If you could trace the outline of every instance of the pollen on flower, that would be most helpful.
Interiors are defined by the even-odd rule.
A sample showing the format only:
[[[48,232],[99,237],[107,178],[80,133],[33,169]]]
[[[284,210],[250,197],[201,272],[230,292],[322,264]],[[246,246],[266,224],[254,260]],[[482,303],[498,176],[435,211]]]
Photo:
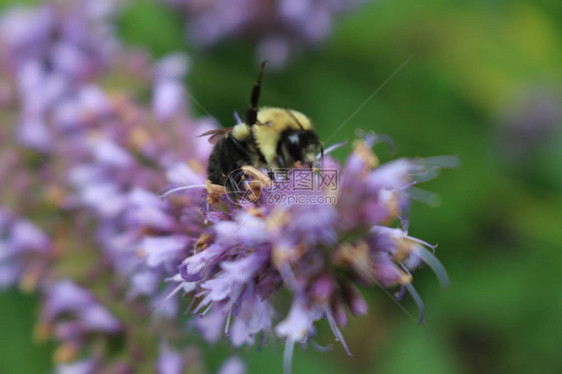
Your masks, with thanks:
[[[52,204],[56,206],[58,206],[62,205],[65,200],[66,196],[66,192],[59,186],[53,184],[51,185],[45,186],[44,195],[46,200],[50,202]]]
[[[383,206],[388,210],[388,216],[384,223],[389,223],[400,215],[401,211],[400,204],[400,194],[396,191],[389,190],[383,189],[385,190],[381,190],[379,197]]]
[[[195,244],[194,247],[194,253],[198,253],[204,250],[210,246],[213,242],[213,237],[208,233],[203,233],[199,238]]]
[[[254,207],[252,206],[247,209],[247,213],[253,216],[261,218],[264,218],[264,209],[260,207]]]
[[[406,285],[411,283],[413,279],[413,276],[402,271],[400,271],[400,275],[398,279],[397,283],[401,285]]]
[[[53,360],[57,363],[67,363],[75,360],[77,356],[79,350],[75,343],[68,342],[60,345],[55,351],[53,355]]]
[[[133,145],[133,147],[137,149],[141,149],[150,143],[150,136],[148,132],[144,129],[140,128],[135,128],[132,132],[131,137],[131,141]]]
[[[256,179],[260,182],[262,187],[271,187],[273,182],[272,181],[268,176],[268,175],[252,166],[248,165],[246,165],[241,168],[244,173],[244,175],[248,175]]]
[[[266,223],[268,228],[272,230],[278,229],[278,228],[286,226],[291,218],[289,214],[285,210],[281,209],[275,209],[266,217]]]
[[[370,252],[368,244],[364,241],[360,241],[356,243],[346,243],[341,245],[333,254],[333,260],[334,264],[342,266],[352,266],[367,279],[372,278],[373,276],[372,269],[370,269],[370,265],[371,261],[369,256]]]
[[[20,279],[19,286],[20,290],[25,293],[30,293],[34,291],[38,283],[41,278],[43,272],[41,267],[31,265],[24,271]]]
[[[299,260],[306,252],[306,244],[302,243],[294,246],[291,246],[284,244],[275,245],[272,249],[272,262],[276,267],[280,268],[286,265],[294,262]]]
[[[207,203],[211,204],[215,204],[219,202],[222,196],[226,194],[226,190],[224,186],[217,185],[213,184],[208,180],[207,179],[205,188],[207,191],[207,195],[206,199]]]
[[[364,162],[368,169],[372,169],[378,166],[380,162],[378,158],[372,149],[372,145],[370,147],[364,139],[356,139],[353,144],[354,153]]]

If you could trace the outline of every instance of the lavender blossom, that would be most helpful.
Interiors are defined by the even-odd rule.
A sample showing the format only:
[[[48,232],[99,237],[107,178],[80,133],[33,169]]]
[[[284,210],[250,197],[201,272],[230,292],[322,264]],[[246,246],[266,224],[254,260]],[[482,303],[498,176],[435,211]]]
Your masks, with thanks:
[[[4,288],[10,286],[19,281],[22,288],[28,291],[34,289],[36,284],[45,272],[50,257],[52,253],[52,245],[50,240],[44,232],[31,222],[25,219],[18,218],[10,212],[0,208],[0,288]]]
[[[218,373],[219,374],[245,374],[246,372],[246,368],[242,361],[239,358],[235,357],[231,357],[222,365]]]
[[[346,351],[350,353],[340,328],[348,322],[347,310],[356,315],[366,314],[367,306],[356,286],[377,286],[407,290],[420,308],[420,322],[424,313],[423,303],[412,284],[412,271],[423,262],[433,269],[444,287],[449,283],[446,272],[432,253],[436,247],[407,234],[404,224],[413,186],[436,176],[440,168],[454,166],[454,158],[441,157],[419,160],[397,160],[381,166],[371,148],[376,138],[370,135],[355,143],[354,150],[342,169],[333,159],[325,159],[318,175],[306,170],[293,169],[278,183],[268,183],[264,173],[259,180],[263,183],[259,198],[251,204],[239,204],[221,193],[219,188],[207,186],[209,208],[202,211],[208,222],[213,222],[211,229],[202,234],[191,255],[184,259],[179,268],[179,273],[169,281],[179,282],[178,290],[193,293],[194,311],[202,317],[191,322],[209,342],[216,342],[224,331],[234,346],[255,343],[256,337],[272,331],[286,341],[284,370],[289,371],[293,347],[297,343],[305,343],[315,337],[315,322],[325,318]],[[281,287],[291,291],[293,301],[289,311],[275,310],[272,301]],[[287,182],[295,187],[300,172],[317,179],[316,189],[305,192],[286,188]],[[327,179],[322,174],[323,170],[336,171],[337,179]]]
[[[175,351],[171,348],[167,342],[162,342],[160,349],[160,356],[158,361],[157,368],[159,374],[182,374],[183,370],[184,363],[181,354]]]
[[[187,57],[171,55],[153,65],[143,53],[119,49],[110,20],[115,14],[114,2],[85,1],[49,4],[5,14],[1,21],[0,55],[1,71],[12,76],[5,106],[16,100],[19,122],[10,128],[18,142],[1,153],[0,175],[13,175],[18,181],[1,203],[32,191],[44,196],[48,210],[61,219],[41,220],[49,237],[28,220],[0,212],[2,284],[38,284],[44,300],[37,334],[60,342],[55,356],[59,372],[133,372],[142,364],[110,359],[105,348],[114,336],[134,331],[135,339],[127,339],[126,351],[153,358],[150,366],[162,373],[175,373],[188,368],[198,371],[197,359],[189,356],[176,335],[179,307],[178,294],[191,295],[190,311],[201,316],[188,322],[207,340],[214,343],[226,335],[233,346],[260,344],[269,333],[285,341],[284,367],[288,372],[295,343],[314,343],[317,322],[325,319],[348,354],[349,350],[340,328],[346,324],[348,311],[355,315],[366,314],[368,307],[357,288],[376,285],[410,292],[423,314],[423,302],[412,285],[412,271],[425,262],[445,285],[448,281],[443,267],[433,255],[434,246],[408,235],[405,224],[409,201],[416,196],[415,185],[436,176],[445,159],[399,160],[381,166],[371,149],[375,140],[372,135],[356,142],[353,152],[343,166],[326,156],[313,178],[321,177],[323,169],[336,171],[338,185],[332,186],[330,178],[317,180],[317,188],[305,192],[283,186],[296,183],[303,170],[295,169],[272,183],[262,171],[255,170],[247,185],[261,184],[256,196],[247,205],[228,198],[222,186],[213,186],[206,181],[205,166],[212,146],[196,136],[217,126],[209,119],[193,120],[187,112],[188,105],[178,82],[189,69]],[[293,48],[293,39],[305,34],[306,43],[316,44],[326,36],[334,14],[348,7],[336,2],[323,9],[311,3],[279,2],[268,5],[263,2],[248,2],[250,12],[218,15],[231,20],[212,24],[230,29],[210,32],[211,43],[236,29],[245,35],[249,24],[262,27],[255,19],[272,21],[261,34]],[[125,90],[108,89],[103,82],[131,70],[138,88],[153,93],[150,103],[144,103]],[[292,297],[287,311],[274,306],[282,288]],[[25,201],[17,207],[33,216],[37,203]],[[238,361],[228,361],[223,371],[243,372]],[[18,152],[47,161],[31,166]],[[1,132],[1,143],[11,144],[11,135]],[[212,20],[214,7],[199,12]],[[162,201],[159,193],[170,188]],[[144,321],[160,328],[149,329]],[[12,171],[22,169],[21,177]]]
[[[204,47],[208,47],[229,39],[240,38],[246,38],[257,41],[257,61],[268,60],[273,68],[280,68],[287,64],[293,53],[305,48],[317,47],[323,43],[331,32],[336,19],[358,7],[364,1],[360,0],[345,1],[341,0],[278,0],[274,1],[254,0],[242,0],[230,1],[216,0],[204,2],[193,0],[161,0],[183,11],[188,18],[187,27],[188,34],[195,44]]]
[[[70,363],[63,364],[59,365],[56,369],[56,374],[90,374],[95,373],[95,363],[91,360],[86,359]]]
[[[22,108],[18,136],[21,143],[44,152],[53,145],[54,138],[48,129],[48,115],[60,102],[74,97],[83,85],[88,83],[106,69],[118,45],[111,26],[110,20],[115,11],[113,1],[96,2],[89,0],[83,0],[73,3],[48,3],[37,8],[15,8],[4,14],[0,20],[0,40],[1,52],[0,56],[5,67],[14,74],[17,80]]]
[[[91,293],[68,280],[61,280],[46,287],[44,305],[42,312],[39,331],[43,340],[50,331],[61,343],[55,354],[55,361],[60,362],[68,362],[76,359],[79,351],[95,333],[115,334],[121,331],[121,325],[117,320],[107,309],[97,302]],[[85,368],[92,364],[86,361],[80,363],[72,364],[82,368],[84,372],[88,372]]]
[[[141,363],[126,363],[110,357],[103,347],[124,331],[135,331],[135,337],[123,348],[151,358],[150,341],[155,348],[172,328],[157,330],[141,327],[139,321],[148,320],[152,307],[161,301],[169,291],[160,289],[160,279],[176,272],[177,265],[186,254],[181,252],[182,246],[191,245],[195,239],[175,232],[180,229],[175,219],[180,208],[161,202],[157,194],[165,185],[167,176],[161,171],[190,159],[189,169],[201,170],[210,150],[209,144],[196,147],[178,139],[190,139],[214,126],[210,120],[193,121],[186,112],[185,99],[175,86],[170,89],[170,79],[179,79],[187,70],[185,59],[174,55],[158,64],[149,63],[146,53],[119,49],[111,21],[117,9],[113,1],[82,0],[77,2],[50,2],[34,8],[18,8],[3,14],[0,20],[0,74],[5,75],[10,94],[0,107],[11,114],[5,118],[19,118],[0,132],[2,146],[0,176],[10,176],[10,185],[0,195],[2,206],[18,206],[18,213],[38,218],[48,237],[28,221],[2,212],[0,248],[2,287],[19,281],[24,287],[43,293],[43,312],[36,331],[39,338],[53,337],[59,344],[55,357],[58,372],[135,372]],[[152,107],[136,100],[125,88],[107,89],[103,84],[115,75],[132,75],[140,90],[154,89],[154,103]],[[127,311],[127,318],[120,320],[110,313],[108,306]],[[189,356],[183,360],[183,366],[194,365],[193,372],[199,370],[195,358]],[[168,316],[175,314],[171,303],[164,303]],[[103,299],[94,298],[94,291],[105,290]],[[171,78],[162,73],[162,66],[175,75]],[[37,210],[47,210],[47,214],[38,215]],[[166,245],[167,251],[160,253],[161,245]],[[77,287],[75,280],[89,288]],[[25,198],[31,192],[37,199]],[[173,325],[173,320],[158,323]]]

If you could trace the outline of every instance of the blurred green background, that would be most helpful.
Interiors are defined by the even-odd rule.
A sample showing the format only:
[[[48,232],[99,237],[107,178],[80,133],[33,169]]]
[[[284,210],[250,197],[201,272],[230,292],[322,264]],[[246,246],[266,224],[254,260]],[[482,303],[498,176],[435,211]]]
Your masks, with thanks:
[[[437,254],[447,268],[453,284],[443,291],[429,269],[422,269],[415,274],[415,284],[427,305],[426,325],[417,325],[380,290],[363,290],[370,303],[369,316],[352,320],[344,332],[354,356],[347,357],[326,326],[321,326],[319,342],[331,342],[335,350],[327,354],[297,350],[294,359],[294,373],[499,373],[562,373],[562,283],[558,277],[562,269],[562,129],[560,117],[551,119],[551,126],[541,126],[542,111],[527,103],[530,96],[549,97],[559,109],[562,105],[562,4],[559,0],[525,1],[378,0],[369,3],[337,24],[334,34],[323,49],[299,56],[285,71],[267,72],[261,104],[295,108],[310,115],[326,145],[353,138],[358,128],[392,136],[398,152],[392,156],[384,144],[375,148],[382,158],[457,154],[463,164],[422,187],[442,197],[438,208],[415,203],[412,209],[410,234],[440,245]],[[156,58],[174,50],[186,51],[193,62],[186,86],[208,112],[212,113],[225,127],[233,125],[232,112],[244,110],[257,69],[252,45],[244,42],[229,43],[209,51],[194,50],[185,42],[182,19],[175,13],[152,1],[134,1],[119,21],[121,35],[128,44],[147,47]],[[35,296],[9,292],[0,295],[0,373],[47,373],[51,367],[52,347],[31,342],[37,303]],[[249,361],[249,373],[281,372],[282,345],[242,349],[239,354]],[[227,346],[206,347],[208,366],[214,370],[231,351]],[[370,95],[381,88],[339,131],[335,131]],[[403,304],[415,314],[415,305],[407,299]],[[349,146],[335,152],[341,159],[349,150]],[[204,115],[194,106],[195,115]]]

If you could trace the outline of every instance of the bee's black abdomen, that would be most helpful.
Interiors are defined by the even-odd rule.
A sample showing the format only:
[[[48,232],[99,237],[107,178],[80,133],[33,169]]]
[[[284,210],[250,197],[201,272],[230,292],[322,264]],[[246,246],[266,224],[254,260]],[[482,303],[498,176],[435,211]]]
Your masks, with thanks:
[[[207,170],[208,172],[208,179],[214,184],[225,186],[227,177],[234,171],[238,169],[242,166],[250,163],[250,159],[245,142],[237,140],[231,136],[225,136],[217,142],[210,156]],[[226,186],[230,188],[234,186]]]

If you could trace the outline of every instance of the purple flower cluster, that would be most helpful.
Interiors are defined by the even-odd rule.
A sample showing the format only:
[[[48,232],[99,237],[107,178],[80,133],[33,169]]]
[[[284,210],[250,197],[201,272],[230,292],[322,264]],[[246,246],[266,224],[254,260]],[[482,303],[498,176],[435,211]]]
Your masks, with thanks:
[[[36,149],[44,151],[53,146],[55,139],[47,127],[48,116],[60,117],[60,127],[68,124],[75,105],[97,105],[96,97],[90,92],[84,90],[86,85],[106,69],[119,44],[113,34],[111,19],[115,12],[114,1],[79,1],[72,5],[53,2],[37,8],[17,8],[7,11],[0,20],[0,31],[2,47],[1,57],[4,69],[15,77],[21,107],[18,134],[20,142]]]
[[[239,38],[246,38],[257,41],[257,61],[268,60],[271,68],[279,68],[285,66],[294,53],[304,48],[317,47],[325,41],[333,29],[333,25],[337,18],[359,6],[365,0],[277,0],[273,1],[261,0],[214,0],[210,1],[188,0],[161,0],[182,10],[188,18],[187,25],[188,35],[197,45],[205,47],[211,46],[228,39]]]
[[[216,342],[226,334],[233,346],[252,344],[272,333],[285,341],[285,367],[288,372],[295,343],[314,343],[316,321],[326,319],[336,338],[349,350],[340,328],[347,323],[348,314],[364,315],[368,308],[358,289],[375,285],[410,293],[423,312],[423,303],[413,287],[411,271],[424,262],[434,270],[442,283],[447,284],[446,272],[432,253],[435,247],[408,235],[406,228],[409,200],[423,194],[414,185],[434,177],[450,159],[400,160],[381,165],[371,148],[378,139],[370,134],[357,141],[349,158],[341,165],[329,157],[319,160],[317,178],[325,168],[336,172],[336,186],[326,186],[305,192],[281,187],[297,179],[297,168],[277,182],[256,169],[247,184],[259,192],[247,205],[231,199],[222,186],[211,185],[206,179],[206,162],[213,146],[198,135],[217,126],[211,119],[191,119],[180,82],[189,69],[189,62],[183,55],[170,55],[153,64],[144,52],[120,47],[111,22],[118,8],[113,1],[83,0],[65,3],[53,2],[35,8],[13,9],[0,17],[0,62],[0,110],[12,123],[0,132],[0,176],[11,181],[0,195],[0,286],[18,284],[42,294],[42,310],[37,330],[38,337],[55,339],[60,345],[55,354],[59,373],[134,372],[150,367],[162,374],[201,370],[198,355],[177,332],[182,321],[180,293],[192,296],[188,310],[201,316],[190,320],[189,325],[209,342]],[[334,14],[348,8],[343,2],[279,2],[248,2],[243,18],[230,24],[241,30],[266,15],[276,26],[263,37],[276,36],[275,30],[306,34],[307,44],[323,40]],[[244,372],[241,362],[235,358],[226,362],[221,372]],[[221,1],[196,13],[212,18]],[[111,351],[113,339],[125,341],[119,355]],[[187,1],[189,8],[202,5]],[[169,188],[164,200],[159,194]]]
[[[108,310],[97,302],[91,293],[68,280],[64,279],[51,284],[44,289],[44,296],[45,300],[38,330],[39,335],[48,331],[52,333],[62,343],[55,353],[55,361],[60,362],[65,362],[76,357],[77,353],[94,334],[117,334],[121,329],[121,325]]]
[[[10,286],[19,281],[21,287],[25,290],[33,289],[46,270],[52,248],[52,244],[48,236],[34,224],[28,220],[16,217],[14,214],[4,209],[0,208],[0,288],[4,288]]]
[[[187,365],[197,365],[197,358],[186,357],[168,341],[170,326],[156,332],[146,327],[142,332],[139,321],[149,320],[152,307],[167,293],[159,289],[161,277],[174,271],[190,238],[174,234],[174,238],[150,237],[149,232],[161,234],[180,228],[167,215],[172,204],[163,203],[156,192],[167,184],[163,170],[188,159],[192,167],[202,170],[211,146],[202,142],[200,148],[190,142],[197,134],[215,126],[208,120],[193,121],[188,117],[179,82],[187,71],[187,59],[174,54],[154,64],[144,52],[120,48],[111,21],[118,9],[113,1],[82,0],[64,3],[54,2],[31,8],[14,8],[0,16],[0,72],[5,90],[0,110],[12,123],[0,133],[2,143],[0,176],[9,182],[1,195],[0,234],[0,275],[2,287],[19,282],[25,290],[38,290],[43,296],[42,315],[37,329],[39,337],[56,339],[60,344],[55,356],[59,372],[85,373],[102,372],[136,372],[155,353],[145,350],[142,340],[161,352],[161,357],[148,362],[162,373],[178,373]],[[109,350],[99,349],[116,336],[134,330],[136,338],[123,347],[144,358],[132,363],[110,358]],[[112,311],[124,308],[135,318],[117,319]],[[152,94],[152,103],[141,103],[135,96],[143,91]],[[31,217],[44,232],[29,221],[10,213]],[[116,77],[126,84],[116,87],[110,84]],[[172,304],[167,302],[168,316],[173,314]],[[174,262],[174,250],[180,257]]]
[[[423,320],[423,302],[412,285],[412,271],[423,262],[433,269],[444,286],[448,283],[446,272],[432,253],[435,247],[407,234],[405,229],[392,227],[395,222],[404,223],[413,186],[437,175],[440,168],[451,166],[452,158],[443,157],[421,160],[398,160],[379,166],[377,158],[371,149],[377,137],[369,135],[363,140],[358,140],[351,155],[342,167],[329,157],[322,161],[320,172],[324,168],[337,171],[338,185],[305,192],[285,188],[281,186],[293,180],[298,169],[289,172],[282,184],[273,183],[264,175],[257,178],[263,184],[258,198],[251,204],[239,204],[220,192],[218,186],[207,185],[208,208],[202,212],[212,228],[203,233],[193,248],[193,253],[182,261],[177,275],[170,279],[178,284],[176,291],[193,294],[190,308],[201,317],[191,321],[205,339],[214,343],[226,334],[233,345],[254,344],[257,338],[265,339],[265,334],[272,332],[286,341],[285,370],[289,371],[294,343],[305,343],[315,336],[315,321],[326,319],[335,336],[350,353],[340,328],[348,323],[348,314],[365,315],[368,306],[357,288],[376,285],[386,288],[398,287],[400,291],[410,293],[420,308],[420,320]],[[280,193],[305,196],[309,202],[301,204],[281,203],[270,198]],[[291,294],[290,309],[274,308],[280,289],[288,290]],[[336,201],[332,204],[318,203],[326,201]]]

